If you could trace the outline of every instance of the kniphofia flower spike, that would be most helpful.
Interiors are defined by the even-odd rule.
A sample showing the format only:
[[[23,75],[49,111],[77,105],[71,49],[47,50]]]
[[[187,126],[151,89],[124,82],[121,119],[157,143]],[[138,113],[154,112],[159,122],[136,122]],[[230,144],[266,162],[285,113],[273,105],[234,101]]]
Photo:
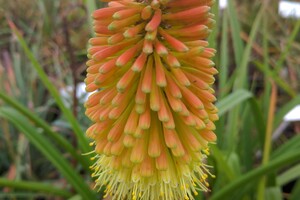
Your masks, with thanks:
[[[90,144],[95,146],[95,155],[92,159],[96,162],[91,167],[94,171],[93,176],[97,177],[96,184],[97,188],[106,187],[105,194],[110,195],[115,199],[173,200],[190,199],[200,191],[208,191],[207,176],[211,175],[204,160],[208,152],[208,143],[216,141],[216,137],[214,133],[215,126],[213,122],[218,119],[217,110],[213,103],[215,100],[214,91],[211,87],[215,80],[213,76],[217,72],[211,59],[216,51],[208,46],[206,39],[210,34],[214,21],[210,12],[214,0],[108,0],[108,7],[97,10],[93,13],[96,36],[90,40],[91,47],[88,52],[89,60],[87,64],[86,90],[93,93],[86,102],[86,115],[93,121],[93,125],[85,133],[94,141]]]

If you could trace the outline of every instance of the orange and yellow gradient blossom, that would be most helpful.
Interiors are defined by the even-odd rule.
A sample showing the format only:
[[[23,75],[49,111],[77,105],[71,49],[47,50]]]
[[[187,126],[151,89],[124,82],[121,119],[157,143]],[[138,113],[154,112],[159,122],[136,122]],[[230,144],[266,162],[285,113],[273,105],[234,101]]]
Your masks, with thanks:
[[[93,93],[86,102],[86,115],[93,121],[93,125],[86,132],[87,136],[94,141],[90,144],[95,146],[95,155],[92,159],[96,162],[91,167],[94,171],[93,176],[97,178],[96,187],[106,187],[105,193],[115,199],[173,200],[190,199],[200,191],[208,191],[207,174],[211,175],[204,161],[208,152],[208,143],[216,141],[214,121],[218,119],[217,109],[213,103],[216,99],[211,85],[215,82],[214,76],[217,72],[211,59],[215,55],[215,50],[208,47],[207,39],[215,22],[210,10],[214,0],[108,0],[108,7],[97,10],[93,13],[96,36],[90,40],[91,47],[88,51],[89,60],[87,64],[86,90]]]

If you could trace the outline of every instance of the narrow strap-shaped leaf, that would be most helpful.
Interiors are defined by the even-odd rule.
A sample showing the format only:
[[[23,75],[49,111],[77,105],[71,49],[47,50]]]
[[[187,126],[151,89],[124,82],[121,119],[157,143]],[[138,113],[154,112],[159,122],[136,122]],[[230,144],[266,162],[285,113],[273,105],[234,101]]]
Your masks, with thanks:
[[[19,181],[11,180],[3,178],[0,178],[0,186],[3,187],[8,187],[18,189],[22,189],[28,191],[33,191],[41,193],[49,194],[59,196],[66,198],[68,198],[72,195],[69,192],[69,191],[56,187],[50,184],[40,183],[41,182],[25,181]]]
[[[238,20],[238,18],[236,10],[234,7],[234,2],[233,0],[229,0],[228,3],[228,10],[227,10],[229,18],[231,30],[233,41],[234,53],[235,61],[237,66],[240,66],[241,62],[241,59],[243,55],[244,49],[244,45],[242,40],[240,36],[241,29]]]
[[[297,133],[295,137],[294,135],[294,137],[289,139],[288,141],[283,144],[278,148],[271,154],[271,158],[275,158],[289,152],[292,152],[298,150],[299,152],[300,148],[300,135],[298,134],[297,136]]]
[[[291,47],[292,47],[292,45],[295,41],[297,37],[298,35],[299,37],[300,25],[300,20],[296,20],[298,21],[296,22],[293,30],[288,39],[287,44],[286,44],[284,49],[281,54],[279,59],[278,60],[276,64],[276,68],[275,69],[277,73],[279,73],[287,57]]]
[[[26,55],[31,62],[38,75],[42,82],[48,90],[67,119],[71,125],[77,138],[80,148],[84,153],[89,152],[90,150],[87,139],[85,138],[84,134],[79,125],[79,123],[75,118],[72,113],[71,110],[66,107],[62,100],[58,91],[51,82],[44,71],[42,67],[37,60],[33,54],[30,50],[26,42],[20,33],[15,26],[10,20],[9,22],[10,26],[15,35],[17,36],[18,40]]]
[[[37,132],[37,131],[25,117],[15,110],[11,108],[0,108],[0,116],[8,120],[14,124],[23,134],[25,134],[29,141],[52,163],[61,173],[68,181],[81,196],[85,199],[91,200],[96,199],[95,195],[85,183],[84,179],[81,178],[78,174],[69,164],[62,156],[58,150],[56,150],[54,146],[42,135]]]
[[[240,89],[242,90],[238,90],[224,98],[216,104],[218,109],[219,109],[219,114],[220,118],[222,116],[231,109],[243,102],[247,100],[249,102],[253,115],[255,116],[254,119],[257,125],[257,128],[261,137],[264,135],[266,126],[265,128],[264,120],[262,115],[258,104],[252,93],[246,90]]]
[[[287,83],[283,80],[282,79],[278,73],[277,74],[275,70],[270,70],[266,68],[265,68],[263,64],[257,61],[254,62],[254,63],[257,68],[264,73],[266,77],[269,77],[275,81],[278,86],[282,89],[288,94],[292,97],[295,97],[297,95],[293,88]]]
[[[289,169],[283,173],[278,176],[277,179],[278,185],[282,186],[289,183],[290,182],[300,177],[300,164],[297,165]]]
[[[221,116],[234,107],[248,99],[252,97],[253,96],[251,92],[244,90],[238,90],[224,98],[216,104],[219,110],[219,116]]]
[[[28,109],[16,101],[12,98],[6,95],[2,92],[0,92],[0,98],[25,116],[35,123],[38,126],[44,130],[58,145],[66,150],[83,165],[86,170],[89,170],[89,160],[85,159],[88,157],[84,157],[78,154],[74,148],[67,140],[57,133],[53,131],[49,125],[44,121],[34,114]]]
[[[214,194],[210,199],[211,200],[217,200],[226,199],[227,196],[230,195],[232,196],[237,189],[238,188],[252,181],[257,181],[257,179],[268,174],[273,172],[285,166],[287,166],[300,160],[300,151],[296,152],[291,152],[271,161],[267,164],[259,167],[236,179],[230,183],[225,186]]]
[[[299,178],[295,185],[293,189],[292,193],[290,197],[290,200],[299,200],[300,198],[300,180]]]

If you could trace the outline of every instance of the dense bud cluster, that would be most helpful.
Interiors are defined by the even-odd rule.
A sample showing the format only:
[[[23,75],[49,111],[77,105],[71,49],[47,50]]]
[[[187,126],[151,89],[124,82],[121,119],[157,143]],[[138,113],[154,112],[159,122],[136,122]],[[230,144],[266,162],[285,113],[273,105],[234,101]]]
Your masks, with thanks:
[[[106,195],[110,195],[115,199],[175,200],[186,199],[194,199],[193,195],[197,195],[197,190],[207,191],[208,166],[202,161],[208,153],[208,143],[217,140],[214,132],[215,126],[213,122],[218,119],[217,110],[213,103],[215,100],[214,91],[211,87],[215,80],[213,76],[217,73],[211,58],[215,55],[215,50],[208,47],[207,39],[214,24],[213,15],[209,12],[214,0],[145,0],[141,1],[125,0],[108,0],[108,7],[97,10],[93,13],[96,36],[90,40],[91,47],[88,51],[89,60],[87,66],[86,90],[93,93],[86,102],[86,115],[93,121],[93,125],[86,132],[87,136],[94,140],[91,144],[95,146],[95,163],[91,167],[94,171],[93,176],[97,177],[96,186],[106,187]]]

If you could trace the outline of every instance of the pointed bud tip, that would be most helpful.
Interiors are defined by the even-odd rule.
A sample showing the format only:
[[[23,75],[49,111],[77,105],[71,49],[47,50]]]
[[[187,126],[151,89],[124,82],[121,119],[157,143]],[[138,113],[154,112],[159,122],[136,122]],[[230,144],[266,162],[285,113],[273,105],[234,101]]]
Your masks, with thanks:
[[[113,23],[112,21],[111,25],[110,23],[107,28],[109,29],[107,30],[113,31],[117,28],[116,27]]]
[[[112,18],[117,20],[121,18],[121,17],[118,13],[114,13],[112,17],[114,17]]]

